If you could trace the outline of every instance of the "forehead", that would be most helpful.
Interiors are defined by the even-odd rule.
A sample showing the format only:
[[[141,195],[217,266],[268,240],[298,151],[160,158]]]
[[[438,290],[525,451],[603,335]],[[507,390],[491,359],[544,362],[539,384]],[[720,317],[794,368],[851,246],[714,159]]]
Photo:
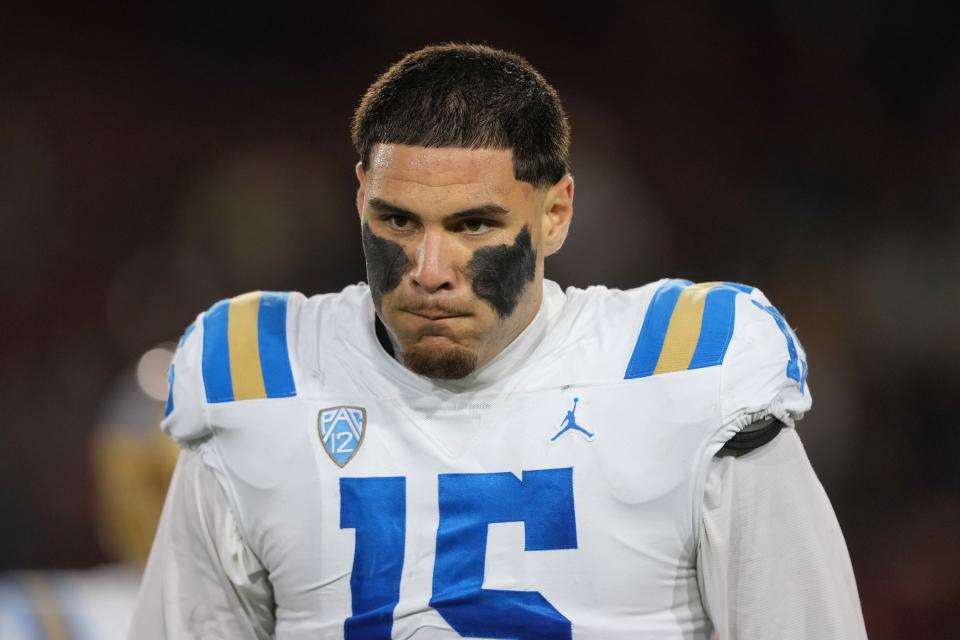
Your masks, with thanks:
[[[512,150],[493,149],[433,148],[405,145],[379,144],[374,147],[366,174],[367,190],[373,195],[394,194],[401,197],[433,199],[483,199],[504,201],[527,197],[536,191],[531,183],[515,180]]]

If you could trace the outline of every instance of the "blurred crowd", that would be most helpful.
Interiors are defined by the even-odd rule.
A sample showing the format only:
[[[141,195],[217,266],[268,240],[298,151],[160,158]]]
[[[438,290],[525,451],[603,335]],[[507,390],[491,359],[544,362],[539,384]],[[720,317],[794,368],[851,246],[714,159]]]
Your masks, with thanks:
[[[809,356],[814,408],[798,429],[846,533],[871,639],[954,637],[943,621],[960,597],[960,441],[954,392],[960,387],[960,214],[960,48],[948,10],[916,5],[850,3],[826,11],[783,2],[744,6],[620,3],[572,13],[535,3],[405,7],[371,1],[360,8],[286,9],[254,3],[226,10],[168,5],[110,15],[23,10],[0,24],[0,251],[4,320],[0,341],[0,403],[6,414],[0,447],[0,626],[14,610],[43,637],[82,637],[66,618],[44,622],[42,605],[78,575],[109,585],[100,601],[128,607],[175,452],[157,430],[171,345],[196,314],[218,299],[254,289],[326,292],[363,279],[348,120],[366,85],[399,55],[428,43],[455,40],[484,41],[525,55],[559,90],[572,122],[576,215],[568,245],[547,263],[548,276],[565,285],[635,286],[664,276],[748,282],[762,288],[797,329]]]

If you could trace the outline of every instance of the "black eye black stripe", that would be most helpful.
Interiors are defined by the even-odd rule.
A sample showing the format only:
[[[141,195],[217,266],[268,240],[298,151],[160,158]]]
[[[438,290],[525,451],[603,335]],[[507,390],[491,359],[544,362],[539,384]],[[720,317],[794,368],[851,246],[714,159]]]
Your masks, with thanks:
[[[536,253],[532,246],[529,228],[525,225],[517,235],[512,245],[498,245],[476,250],[468,265],[473,280],[472,287],[477,296],[489,302],[502,318],[509,316],[514,310],[527,283],[534,280],[536,265]]]

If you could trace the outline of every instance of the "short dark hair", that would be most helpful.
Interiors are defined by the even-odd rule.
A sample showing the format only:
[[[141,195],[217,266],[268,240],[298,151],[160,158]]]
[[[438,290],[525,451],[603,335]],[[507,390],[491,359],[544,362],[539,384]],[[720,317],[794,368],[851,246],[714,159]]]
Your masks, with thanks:
[[[351,131],[354,145],[364,169],[368,169],[371,151],[375,144],[402,144],[431,147],[512,149],[515,178],[539,187],[550,186],[569,172],[570,128],[557,92],[525,59],[512,53],[481,45],[451,43],[426,47],[407,55],[388,69],[369,87],[354,114]]]

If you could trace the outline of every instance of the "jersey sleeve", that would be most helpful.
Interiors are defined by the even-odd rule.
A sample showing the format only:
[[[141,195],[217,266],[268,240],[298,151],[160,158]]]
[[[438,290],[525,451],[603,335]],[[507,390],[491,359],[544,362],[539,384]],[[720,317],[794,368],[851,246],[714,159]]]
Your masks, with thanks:
[[[804,638],[856,640],[866,638],[856,583],[844,539],[830,503],[807,458],[796,430],[784,429],[769,445],[747,452],[725,452],[712,459],[703,497],[702,515],[697,558],[698,580],[706,609],[715,628],[716,640],[736,640],[744,638]]]
[[[202,446],[196,450],[183,451],[174,472],[153,546],[145,570],[128,637],[132,640],[185,640],[203,637],[226,637],[247,640],[265,640],[273,637],[275,625],[273,595],[266,571],[242,538],[234,513],[213,469],[204,463]]]
[[[207,637],[257,639],[273,637],[273,596],[268,573],[243,534],[243,525],[228,475],[223,472],[216,434],[226,429],[243,428],[243,420],[220,409],[234,403],[296,396],[296,388],[288,327],[297,321],[287,310],[296,309],[301,299],[286,293],[257,291],[218,302],[198,317],[182,336],[169,371],[169,394],[161,429],[184,448],[172,480],[143,579],[130,638],[168,640]]]
[[[722,422],[725,431],[731,436],[752,425],[774,419],[791,428],[810,409],[812,400],[809,387],[806,382],[807,372],[806,355],[794,330],[760,290],[745,285],[726,284],[738,291],[734,299],[734,321],[728,349],[722,363],[720,399]]]

